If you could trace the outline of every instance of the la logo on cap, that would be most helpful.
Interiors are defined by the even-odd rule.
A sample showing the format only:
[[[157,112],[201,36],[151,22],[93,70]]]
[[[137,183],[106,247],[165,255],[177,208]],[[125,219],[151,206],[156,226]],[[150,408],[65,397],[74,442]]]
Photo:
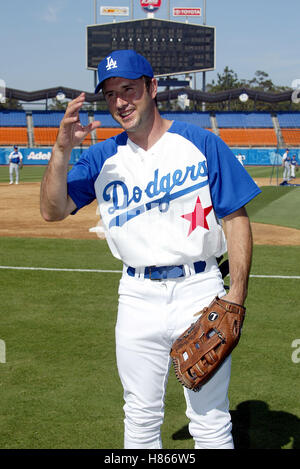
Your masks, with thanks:
[[[113,69],[113,68],[117,68],[117,61],[112,58],[110,55],[108,58],[107,56],[107,62],[106,69],[107,71]]]

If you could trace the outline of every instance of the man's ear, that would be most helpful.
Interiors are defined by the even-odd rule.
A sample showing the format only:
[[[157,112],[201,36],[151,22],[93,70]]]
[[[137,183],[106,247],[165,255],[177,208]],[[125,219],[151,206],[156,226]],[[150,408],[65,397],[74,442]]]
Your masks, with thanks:
[[[150,93],[153,99],[155,98],[157,94],[158,84],[157,80],[156,78],[152,78],[151,83],[150,89]]]

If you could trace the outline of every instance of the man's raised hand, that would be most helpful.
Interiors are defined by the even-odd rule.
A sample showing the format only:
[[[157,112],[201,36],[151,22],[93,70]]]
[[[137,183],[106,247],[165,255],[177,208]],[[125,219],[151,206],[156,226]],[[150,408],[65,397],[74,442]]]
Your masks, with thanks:
[[[86,126],[83,126],[80,121],[79,113],[85,101],[85,93],[81,93],[78,97],[73,100],[69,102],[65,113],[60,125],[56,143],[60,150],[64,152],[69,152],[75,147],[81,144],[88,134],[100,126],[100,121],[95,121],[90,123]]]

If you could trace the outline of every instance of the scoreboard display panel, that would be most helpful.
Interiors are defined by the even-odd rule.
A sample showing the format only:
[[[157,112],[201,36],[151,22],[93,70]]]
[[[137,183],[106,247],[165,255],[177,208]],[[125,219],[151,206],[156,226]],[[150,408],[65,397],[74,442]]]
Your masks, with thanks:
[[[173,21],[149,18],[145,19],[87,26],[87,69],[97,70],[98,63],[110,53],[115,50],[124,49],[133,49],[146,57],[152,66],[155,76],[163,76],[210,70],[215,70],[215,27],[199,25]]]

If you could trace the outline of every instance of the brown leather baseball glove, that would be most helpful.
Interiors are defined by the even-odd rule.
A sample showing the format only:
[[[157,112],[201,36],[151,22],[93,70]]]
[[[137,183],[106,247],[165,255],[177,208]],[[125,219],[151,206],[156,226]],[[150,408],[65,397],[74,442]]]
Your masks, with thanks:
[[[175,372],[178,379],[185,387],[197,391],[210,379],[239,342],[241,330],[245,315],[245,307],[216,297],[212,303],[194,316],[201,315],[199,319],[195,322],[173,343],[170,354],[173,361]]]

